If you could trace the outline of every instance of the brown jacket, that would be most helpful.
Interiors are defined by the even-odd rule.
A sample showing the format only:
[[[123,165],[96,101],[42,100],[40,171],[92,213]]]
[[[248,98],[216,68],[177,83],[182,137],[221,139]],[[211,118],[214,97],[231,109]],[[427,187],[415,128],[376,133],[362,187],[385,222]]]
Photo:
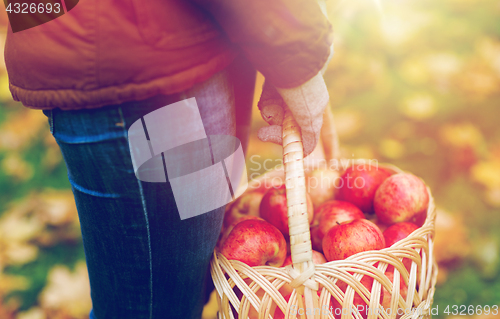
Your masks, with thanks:
[[[32,108],[44,109],[58,107],[62,109],[90,108],[147,98],[159,94],[170,94],[185,90],[228,66],[237,54],[241,50],[257,69],[275,86],[284,88],[297,86],[317,74],[328,57],[331,40],[331,27],[314,0],[82,0],[74,9],[54,20],[30,29],[14,33],[9,28],[5,49],[5,59],[13,98]]]

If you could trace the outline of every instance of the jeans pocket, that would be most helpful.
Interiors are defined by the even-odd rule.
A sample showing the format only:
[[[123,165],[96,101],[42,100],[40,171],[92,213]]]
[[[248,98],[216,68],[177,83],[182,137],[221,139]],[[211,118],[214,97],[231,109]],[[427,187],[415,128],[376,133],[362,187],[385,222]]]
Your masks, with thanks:
[[[51,109],[47,110],[42,110],[43,114],[48,117],[49,127],[51,134],[54,134],[53,116],[53,110]]]

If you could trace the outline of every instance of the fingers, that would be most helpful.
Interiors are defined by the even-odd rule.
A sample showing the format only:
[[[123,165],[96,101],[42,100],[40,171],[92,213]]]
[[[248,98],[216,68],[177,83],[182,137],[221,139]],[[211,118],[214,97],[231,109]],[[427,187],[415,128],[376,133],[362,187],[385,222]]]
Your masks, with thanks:
[[[304,153],[304,157],[310,154],[314,149],[319,140],[320,133],[323,122],[323,116],[324,110],[328,103],[329,98],[328,91],[321,73],[318,74],[303,84],[297,87],[288,89],[276,88],[266,82],[263,87],[263,92],[260,100],[258,104],[263,119],[272,126],[261,128],[258,132],[259,139],[265,142],[271,142],[282,145],[282,131],[281,126],[283,122],[284,112],[284,106],[288,106],[301,129]]]
[[[274,86],[273,86],[266,81],[263,87],[263,90],[258,104],[259,110],[260,108],[262,118],[270,125],[281,125],[283,121],[284,113],[283,107],[284,103],[282,98]]]
[[[302,130],[301,134],[302,136],[302,140],[304,153],[304,157],[308,156],[311,152],[312,153],[316,146],[319,140],[320,131],[306,131]]]
[[[284,116],[284,111],[282,106],[280,105],[272,104],[268,104],[261,107],[261,115],[264,120],[270,125],[282,125]]]
[[[280,145],[282,145],[282,127],[277,125],[273,125],[269,126],[263,127],[258,130],[258,137],[261,141],[266,142],[271,142]]]
[[[284,109],[283,107],[284,103],[282,98],[275,88],[266,81],[263,87],[263,91],[258,104],[262,117],[270,126],[260,128],[258,132],[258,138],[264,142],[271,142],[282,146],[282,126],[284,115]]]
[[[329,100],[329,96],[327,88],[322,76],[319,72],[316,76],[300,86],[289,89],[277,89],[283,97],[284,102],[288,105],[298,124],[303,128],[306,126],[312,125],[315,120],[323,117],[324,110]]]
[[[282,146],[282,127],[277,125],[269,126],[263,127],[258,130],[258,137],[261,141],[266,142],[271,142]],[[306,131],[302,131],[302,140],[304,153],[304,157],[305,157],[312,153],[319,139],[319,132]]]
[[[327,88],[320,72],[317,75],[299,87],[288,89],[277,89],[289,107],[295,119],[300,126],[303,140],[304,156],[309,155],[313,150],[319,140],[319,137],[323,120],[324,109],[328,105],[329,97]]]

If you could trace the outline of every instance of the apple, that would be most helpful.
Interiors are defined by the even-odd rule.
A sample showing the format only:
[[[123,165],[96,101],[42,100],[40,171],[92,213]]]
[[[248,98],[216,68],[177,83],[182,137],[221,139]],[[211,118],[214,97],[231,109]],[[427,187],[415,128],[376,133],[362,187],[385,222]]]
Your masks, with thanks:
[[[236,220],[232,222],[233,223],[224,228],[220,234],[218,242],[218,247],[222,247],[223,244],[234,227],[235,226],[239,223],[246,220],[264,220],[261,218],[256,216],[246,215],[248,216],[243,216]]]
[[[337,225],[331,228],[325,236],[322,243],[324,255],[328,261],[338,260],[342,260],[357,253],[370,250],[379,250],[385,248],[385,240],[383,234],[375,224],[365,219],[357,219]]]
[[[427,217],[427,208],[425,208],[425,209],[416,214],[413,218],[410,219],[410,223],[411,222],[419,227],[423,226]]]
[[[308,193],[311,197],[312,202],[315,209],[320,205],[329,200],[334,199],[335,186],[336,182],[339,177],[339,172],[323,168],[320,169],[316,169],[307,174],[306,179],[306,189]]]
[[[240,218],[244,216],[259,216],[259,208],[262,198],[267,190],[259,188],[254,190],[248,191],[244,193],[233,202],[226,206],[223,225],[225,229],[226,228]]]
[[[390,226],[383,232],[386,244],[386,247],[390,247],[395,243],[405,238],[409,235],[414,231],[420,227],[412,223],[408,222],[400,222],[402,223],[397,223]]]
[[[322,264],[327,262],[323,254],[320,252],[313,250],[312,253],[312,260],[314,264],[319,265],[317,264]],[[285,260],[282,266],[283,267],[288,266],[286,265],[291,265],[292,263],[291,255],[288,255]]]
[[[270,308],[269,314],[275,319],[284,319],[285,317],[283,313],[276,303],[272,301]],[[286,302],[288,302],[294,289],[290,287],[291,288],[283,292],[283,288],[279,290]],[[257,319],[259,315],[258,311],[251,305],[248,314],[248,319]],[[236,285],[234,288],[235,293],[239,300],[241,300],[243,296],[239,288]],[[264,289],[259,289],[256,293],[257,297],[262,300],[264,293]],[[232,306],[231,308],[235,317],[235,318],[239,318],[239,315],[235,309]],[[249,278],[243,279],[248,286],[251,281]],[[320,296],[321,286],[317,293],[318,297]],[[303,298],[303,304],[305,304],[305,300]],[[330,306],[332,303],[330,300]]]
[[[311,227],[311,236],[313,249],[320,251],[323,251],[322,245],[322,241],[325,235],[332,227],[337,225],[337,223],[341,223],[352,220],[365,218],[364,213],[352,204],[347,202],[335,200],[331,200],[324,203],[315,210],[314,217]]]
[[[386,224],[391,224],[409,221],[415,223],[418,227],[422,226],[425,219],[429,201],[429,197],[426,186],[422,180],[416,176],[408,173],[400,173],[388,177],[380,186],[375,194],[374,203],[375,212],[380,221]]]
[[[384,237],[386,241],[386,247],[390,247],[395,243],[405,238],[409,235],[414,231],[420,227],[412,223],[408,222],[403,222],[401,223],[397,223],[392,225],[386,229],[383,233]],[[411,259],[407,258],[403,258],[403,263],[409,273],[411,269],[411,263],[412,263]],[[387,269],[392,270],[393,268],[392,266]]]
[[[332,295],[333,313],[335,319],[341,319],[342,315],[342,311],[345,313],[354,314],[357,308],[360,313],[362,318],[366,319],[369,313],[370,313],[369,304],[368,305],[356,291],[354,294],[353,301],[348,307],[347,309],[342,309],[342,304],[336,299]],[[372,291],[373,278],[366,275],[362,277],[360,282],[368,291]],[[337,286],[345,293],[347,289],[348,284],[342,281],[337,281]],[[380,296],[380,303],[382,303],[384,299],[384,292],[382,289]],[[372,312],[376,313],[377,309],[373,309]]]
[[[366,218],[372,222],[383,232],[390,226],[386,224],[381,222],[376,215],[373,215],[369,217],[371,218]]]
[[[277,310],[275,316],[272,317],[275,319],[284,319],[285,317],[285,316],[282,310],[279,307],[275,310]],[[291,293],[284,295],[285,302],[286,301],[288,303],[291,296]]]
[[[250,304],[248,314],[248,318],[251,319],[258,319],[259,317],[259,312],[254,308],[252,304]],[[232,289],[234,290],[237,297],[241,302],[243,295],[243,294],[240,289],[236,286]],[[269,314],[274,318],[274,314],[276,310],[277,306],[275,302],[271,302],[270,310]],[[261,301],[264,296],[265,292],[263,289],[259,289],[255,294]],[[249,279],[251,278],[247,278],[243,280],[250,288],[250,284],[253,280]],[[233,313],[234,317],[238,319],[239,315],[236,310],[232,307],[231,306]]]
[[[279,229],[288,241],[289,235],[288,218],[286,194],[286,189],[284,184],[279,187],[269,189],[264,196],[260,204],[260,217],[261,217]],[[308,219],[309,223],[312,221],[314,213],[312,202],[310,196],[306,193]]]
[[[281,232],[273,225],[263,220],[252,220],[246,220],[236,224],[225,240],[220,250],[225,257],[230,260],[238,260],[250,266],[258,266],[265,265],[279,267],[282,265],[286,257],[286,242]]]
[[[388,290],[383,287],[382,286],[383,294],[383,301],[382,299],[381,305],[386,313],[388,313],[388,309],[390,308],[391,303],[392,295]],[[406,299],[408,288],[403,279],[400,276],[400,290],[399,294],[406,300]],[[387,270],[385,274],[389,280],[390,280],[392,284],[394,281],[394,272],[393,267],[391,270]],[[405,313],[400,310],[399,312],[403,313]]]
[[[322,245],[322,239],[320,238],[319,231],[319,227],[317,226],[310,228],[310,232],[312,247],[313,249],[318,251],[323,252]]]
[[[355,164],[345,170],[339,181],[337,199],[349,202],[355,205],[366,214],[373,214],[374,210],[373,205],[373,199],[378,188],[383,182],[388,177],[395,173],[393,170],[368,164]]]

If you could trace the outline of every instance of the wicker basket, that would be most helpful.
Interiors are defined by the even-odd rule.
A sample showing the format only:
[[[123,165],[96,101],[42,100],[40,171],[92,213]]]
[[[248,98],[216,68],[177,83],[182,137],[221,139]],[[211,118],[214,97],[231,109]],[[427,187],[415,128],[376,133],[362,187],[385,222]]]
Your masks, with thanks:
[[[433,197],[428,189],[430,199],[425,224],[408,237],[385,249],[359,253],[344,260],[333,261],[319,265],[313,265],[309,224],[307,218],[306,191],[302,145],[297,125],[290,112],[286,111],[283,126],[283,153],[290,235],[290,246],[293,265],[281,268],[266,266],[251,267],[241,262],[227,259],[215,250],[211,263],[211,272],[216,290],[219,309],[218,316],[225,319],[234,318],[233,309],[237,312],[240,319],[247,318],[251,306],[257,310],[259,319],[271,318],[270,311],[277,306],[285,314],[285,318],[305,318],[309,319],[336,318],[330,308],[332,295],[342,306],[341,319],[355,318],[362,319],[362,315],[352,306],[355,292],[364,300],[372,311],[368,312],[367,319],[413,318],[430,318],[430,309],[432,304],[437,274],[437,266],[433,257],[433,247],[434,225],[436,215]],[[391,296],[390,308],[381,312],[380,297],[382,286]],[[287,282],[294,288],[288,303],[278,290]],[[361,279],[364,275],[374,278],[371,291],[361,284]],[[394,266],[394,283],[385,274],[388,265]],[[400,295],[400,280],[404,281],[408,288],[406,298]],[[412,260],[409,273],[402,262],[403,257]],[[348,284],[345,292],[338,287],[339,280]],[[236,285],[243,295],[240,301],[233,289]],[[263,179],[278,176],[279,173],[264,174]],[[395,170],[401,172],[397,167],[389,166]]]

